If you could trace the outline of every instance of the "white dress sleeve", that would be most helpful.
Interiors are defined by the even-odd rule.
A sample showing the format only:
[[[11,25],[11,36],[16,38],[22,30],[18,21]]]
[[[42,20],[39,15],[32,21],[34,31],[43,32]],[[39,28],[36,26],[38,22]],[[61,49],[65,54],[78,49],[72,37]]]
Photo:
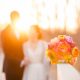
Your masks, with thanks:
[[[50,65],[50,63],[47,57],[46,56],[46,50],[48,47],[48,43],[46,42],[44,42],[44,58],[43,62],[46,70],[46,75],[48,76]]]
[[[26,41],[23,45],[23,51],[24,57],[26,57],[28,53],[27,52],[27,43]]]
[[[22,67],[26,65],[27,63],[28,58],[27,47],[27,42],[25,42],[22,47],[23,47],[23,49],[24,59],[22,61],[20,66]]]
[[[43,42],[44,44],[44,63],[48,62],[49,63],[50,62],[47,57],[46,55],[46,51],[48,47],[48,42]]]

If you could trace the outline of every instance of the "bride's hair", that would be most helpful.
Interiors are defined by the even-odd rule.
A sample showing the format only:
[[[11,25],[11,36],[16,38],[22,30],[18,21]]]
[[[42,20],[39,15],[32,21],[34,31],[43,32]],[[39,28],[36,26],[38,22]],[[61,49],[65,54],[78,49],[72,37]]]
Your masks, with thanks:
[[[37,35],[38,39],[42,39],[42,35],[41,28],[37,25],[32,25],[31,28],[35,30],[38,35],[38,37]]]

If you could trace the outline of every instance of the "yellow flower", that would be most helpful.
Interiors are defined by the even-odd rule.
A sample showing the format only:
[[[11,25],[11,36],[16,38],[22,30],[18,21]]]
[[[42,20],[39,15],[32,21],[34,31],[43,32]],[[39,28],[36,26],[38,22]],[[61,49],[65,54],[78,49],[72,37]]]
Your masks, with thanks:
[[[71,55],[68,55],[64,56],[64,58],[65,62],[70,63],[72,58],[72,56]]]
[[[65,39],[65,35],[59,35],[58,37],[60,40],[64,40]]]

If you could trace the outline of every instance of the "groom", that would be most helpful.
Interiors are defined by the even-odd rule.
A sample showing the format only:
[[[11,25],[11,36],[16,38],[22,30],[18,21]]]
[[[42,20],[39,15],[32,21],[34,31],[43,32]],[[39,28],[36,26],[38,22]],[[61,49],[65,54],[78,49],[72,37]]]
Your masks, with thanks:
[[[6,80],[22,80],[23,72],[23,70],[23,69],[25,69],[20,67],[21,61],[22,61],[24,56],[23,57],[22,44],[20,38],[17,37],[15,33],[15,28],[14,30],[15,26],[15,25],[17,21],[19,18],[19,13],[16,11],[11,12],[11,16],[10,14],[11,20],[11,24],[7,25],[6,29],[3,30],[2,35],[2,44],[5,57],[3,67],[3,71],[5,72],[6,76]]]

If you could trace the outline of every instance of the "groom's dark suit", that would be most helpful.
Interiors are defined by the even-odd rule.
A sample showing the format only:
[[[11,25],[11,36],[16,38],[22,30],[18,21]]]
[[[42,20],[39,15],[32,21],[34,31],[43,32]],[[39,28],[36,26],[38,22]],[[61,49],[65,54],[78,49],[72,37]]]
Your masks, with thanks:
[[[15,34],[10,25],[8,25],[5,30],[4,29],[1,35],[2,37],[2,45],[5,56],[4,62],[3,69],[6,74],[6,78],[8,78],[5,80],[22,80],[23,70],[23,68],[20,68],[20,64],[23,59],[24,56],[23,55],[22,44],[20,39],[17,39],[16,35]]]

